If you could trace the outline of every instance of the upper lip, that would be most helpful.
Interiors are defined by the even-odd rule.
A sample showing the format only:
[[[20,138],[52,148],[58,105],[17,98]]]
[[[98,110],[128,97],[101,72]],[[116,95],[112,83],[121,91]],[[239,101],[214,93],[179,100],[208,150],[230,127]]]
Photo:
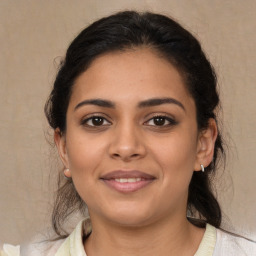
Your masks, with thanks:
[[[112,179],[131,178],[136,178],[151,179],[155,179],[155,177],[149,174],[136,170],[117,170],[110,172],[102,176],[101,175],[101,179],[109,180]]]

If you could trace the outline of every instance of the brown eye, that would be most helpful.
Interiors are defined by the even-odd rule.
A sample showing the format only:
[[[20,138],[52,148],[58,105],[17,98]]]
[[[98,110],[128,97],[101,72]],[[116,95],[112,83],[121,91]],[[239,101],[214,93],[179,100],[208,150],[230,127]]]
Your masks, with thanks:
[[[82,125],[91,126],[89,127],[105,126],[110,125],[111,123],[103,117],[99,116],[93,116],[89,118],[86,118],[88,119],[82,121]]]
[[[158,127],[165,126],[169,126],[177,124],[177,122],[173,119],[169,117],[165,116],[156,116],[152,118],[145,123],[146,125],[151,126],[160,126]]]
[[[99,117],[93,117],[91,121],[94,126],[99,126],[103,124],[104,120],[103,118]]]
[[[166,125],[165,124],[166,122],[166,118],[164,117],[157,117],[153,118],[153,121],[155,125],[160,126]]]

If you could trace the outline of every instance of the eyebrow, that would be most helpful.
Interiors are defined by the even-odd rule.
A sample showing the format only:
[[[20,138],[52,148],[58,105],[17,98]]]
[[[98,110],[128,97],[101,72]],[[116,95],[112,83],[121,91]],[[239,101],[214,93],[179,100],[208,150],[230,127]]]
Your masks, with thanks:
[[[136,106],[139,108],[151,107],[166,104],[175,104],[182,108],[185,112],[185,108],[183,104],[179,101],[173,98],[154,98],[143,101],[139,102],[140,103]],[[81,107],[85,105],[93,105],[101,107],[110,108],[115,108],[115,103],[111,101],[102,99],[87,99],[89,100],[85,100],[76,105],[76,106],[74,109],[74,111]]]
[[[111,108],[115,108],[115,104],[112,102],[107,100],[101,99],[88,99],[90,100],[85,100],[81,102],[77,105],[75,105],[77,106],[73,109],[76,110],[81,107],[85,105],[95,105],[101,107]]]
[[[175,104],[182,108],[185,112],[185,108],[183,104],[179,101],[173,98],[153,98],[151,99],[150,99],[140,102],[138,105],[139,108],[148,107],[156,106],[164,104]]]

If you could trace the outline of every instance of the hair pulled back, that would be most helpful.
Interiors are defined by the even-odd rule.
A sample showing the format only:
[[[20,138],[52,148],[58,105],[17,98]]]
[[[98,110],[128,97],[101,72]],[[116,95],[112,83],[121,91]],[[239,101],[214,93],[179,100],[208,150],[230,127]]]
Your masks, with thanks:
[[[151,13],[139,13],[132,11],[125,11],[100,19],[85,29],[76,37],[67,50],[66,56],[60,67],[51,93],[45,106],[45,113],[49,123],[53,129],[59,128],[61,133],[65,133],[66,125],[66,116],[73,85],[78,76],[88,68],[94,59],[103,54],[115,51],[123,51],[144,46],[149,47],[156,51],[159,55],[172,63],[184,78],[187,89],[193,98],[195,102],[197,114],[197,124],[199,130],[207,128],[210,118],[216,119],[215,110],[219,103],[219,97],[216,88],[217,85],[216,76],[213,68],[203,52],[199,43],[190,33],[173,20],[165,16]],[[216,166],[221,155],[224,154],[221,137],[219,132],[215,145],[214,158],[210,165],[205,168],[205,172],[194,172],[189,188],[189,192],[187,205],[188,213],[211,224],[216,227],[219,227],[221,222],[221,212],[220,207],[212,191],[211,182]],[[76,191],[74,186],[72,180],[62,180],[60,175],[59,185],[52,216],[52,223],[55,231],[60,237],[64,231],[62,227],[68,217],[74,212],[78,210],[84,210],[86,206]],[[190,219],[190,221],[199,224]]]

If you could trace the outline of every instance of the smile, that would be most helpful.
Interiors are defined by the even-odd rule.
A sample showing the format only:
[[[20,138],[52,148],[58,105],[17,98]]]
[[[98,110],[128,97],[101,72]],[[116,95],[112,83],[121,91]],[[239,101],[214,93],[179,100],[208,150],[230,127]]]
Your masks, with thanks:
[[[128,182],[129,183],[137,182],[143,180],[140,178],[121,178],[119,179],[115,179],[116,182],[124,183]]]
[[[137,191],[147,186],[153,182],[156,178],[153,176],[140,171],[129,171],[117,170],[119,171],[115,171],[108,173],[102,177],[101,178],[101,179],[104,183],[106,185],[110,188],[122,193],[129,193]]]

